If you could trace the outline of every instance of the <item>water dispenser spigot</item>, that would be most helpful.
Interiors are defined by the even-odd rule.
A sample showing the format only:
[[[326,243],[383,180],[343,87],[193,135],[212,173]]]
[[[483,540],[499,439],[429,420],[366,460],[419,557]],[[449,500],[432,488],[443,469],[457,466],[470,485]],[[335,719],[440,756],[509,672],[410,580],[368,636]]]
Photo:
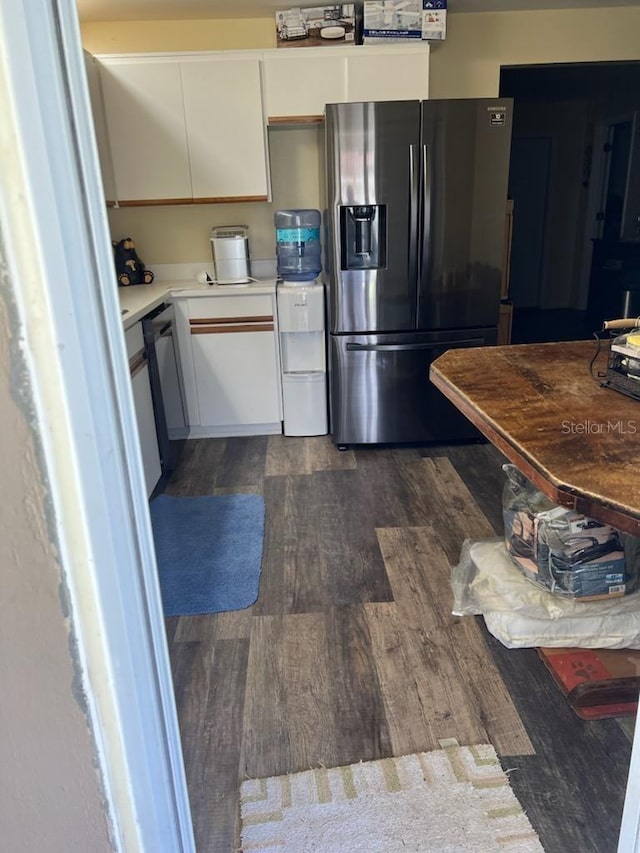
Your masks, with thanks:
[[[342,270],[355,269],[373,269],[384,267],[386,260],[386,205],[350,205],[340,206],[340,236],[341,266]]]
[[[350,212],[355,224],[355,253],[359,255],[368,255],[371,251],[371,229],[375,213],[375,207],[370,204],[365,206],[354,206]]]

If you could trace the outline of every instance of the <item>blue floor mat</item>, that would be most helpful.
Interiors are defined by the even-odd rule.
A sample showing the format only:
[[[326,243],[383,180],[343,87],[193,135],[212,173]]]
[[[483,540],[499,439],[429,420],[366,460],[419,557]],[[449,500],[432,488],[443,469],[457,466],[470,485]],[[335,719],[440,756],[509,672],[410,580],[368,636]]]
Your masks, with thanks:
[[[166,616],[190,615],[243,609],[256,602],[259,587],[264,533],[264,499],[260,495],[240,494],[235,495],[192,497],[177,497],[161,495],[151,502],[150,508],[164,611]]]

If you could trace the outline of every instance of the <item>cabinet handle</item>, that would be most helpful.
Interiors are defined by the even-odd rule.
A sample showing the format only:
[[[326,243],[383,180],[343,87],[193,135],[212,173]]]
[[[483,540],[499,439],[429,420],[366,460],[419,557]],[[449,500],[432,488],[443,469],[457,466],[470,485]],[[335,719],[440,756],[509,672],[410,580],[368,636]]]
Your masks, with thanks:
[[[267,324],[237,325],[206,325],[192,326],[190,330],[192,335],[197,334],[210,334],[233,333],[256,332],[274,332],[274,323]]]

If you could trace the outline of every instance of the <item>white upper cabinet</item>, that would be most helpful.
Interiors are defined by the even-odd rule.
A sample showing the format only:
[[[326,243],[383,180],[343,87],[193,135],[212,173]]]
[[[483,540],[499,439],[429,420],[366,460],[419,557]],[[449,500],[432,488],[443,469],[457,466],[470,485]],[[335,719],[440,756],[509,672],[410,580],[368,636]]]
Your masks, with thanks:
[[[268,119],[292,117],[312,117],[322,116],[325,104],[343,102],[346,98],[346,68],[343,56],[340,51],[329,48],[277,49],[264,55],[265,100],[265,114]]]
[[[116,202],[116,188],[107,129],[103,95],[98,66],[93,56],[86,51],[83,51],[96,143],[103,186],[104,197],[108,204]]]
[[[212,53],[195,55],[176,54],[128,57],[103,57],[101,74],[118,199],[119,203],[188,203],[219,200],[267,200],[269,196],[268,163],[263,115],[260,63],[260,55]]]
[[[219,57],[180,62],[193,198],[198,199],[221,199],[232,197],[249,200],[266,200],[268,196],[268,175],[259,58]]]
[[[100,77],[115,184],[112,196],[121,204],[182,204],[223,201],[266,201],[271,198],[265,119],[267,123],[322,121],[326,103],[380,100],[427,99],[429,47],[427,43],[418,45],[360,46],[109,56],[99,57]],[[108,179],[104,175],[105,191],[109,199]]]
[[[103,65],[101,75],[118,202],[134,200],[166,200],[187,199],[192,197],[180,70],[179,64],[159,59],[155,61],[124,61]]]
[[[269,123],[276,123],[288,120],[321,120],[327,103],[379,100],[407,100],[428,98],[429,44],[424,43],[417,45],[362,46],[305,48],[264,52],[265,114]]]
[[[395,47],[380,47],[376,53],[370,53],[372,47],[365,47],[347,57],[347,89],[346,100],[350,102],[397,100],[423,100],[428,98],[429,62],[429,49],[427,44],[399,50]]]

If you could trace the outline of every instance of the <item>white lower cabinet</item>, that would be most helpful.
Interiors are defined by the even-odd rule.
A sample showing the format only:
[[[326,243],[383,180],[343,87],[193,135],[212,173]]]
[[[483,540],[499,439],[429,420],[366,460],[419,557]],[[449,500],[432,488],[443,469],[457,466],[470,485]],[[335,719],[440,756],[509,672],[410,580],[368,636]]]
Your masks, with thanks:
[[[278,380],[273,336],[268,331],[217,332],[216,328],[193,337],[193,356],[201,425],[217,427],[266,424],[280,420],[276,385]]]
[[[179,300],[176,313],[180,338],[180,353],[188,352],[182,363],[189,421],[189,434],[193,436],[254,435],[282,432],[282,410],[279,359],[274,300],[272,294],[247,294]]]
[[[141,359],[131,367],[131,380],[133,395],[146,488],[148,497],[152,492],[161,476],[161,466],[150,383],[148,361]]]
[[[129,365],[132,389],[147,495],[151,494],[161,476],[161,467],[159,447],[157,437],[148,362],[146,357],[141,323],[137,323],[125,332],[125,343]]]

